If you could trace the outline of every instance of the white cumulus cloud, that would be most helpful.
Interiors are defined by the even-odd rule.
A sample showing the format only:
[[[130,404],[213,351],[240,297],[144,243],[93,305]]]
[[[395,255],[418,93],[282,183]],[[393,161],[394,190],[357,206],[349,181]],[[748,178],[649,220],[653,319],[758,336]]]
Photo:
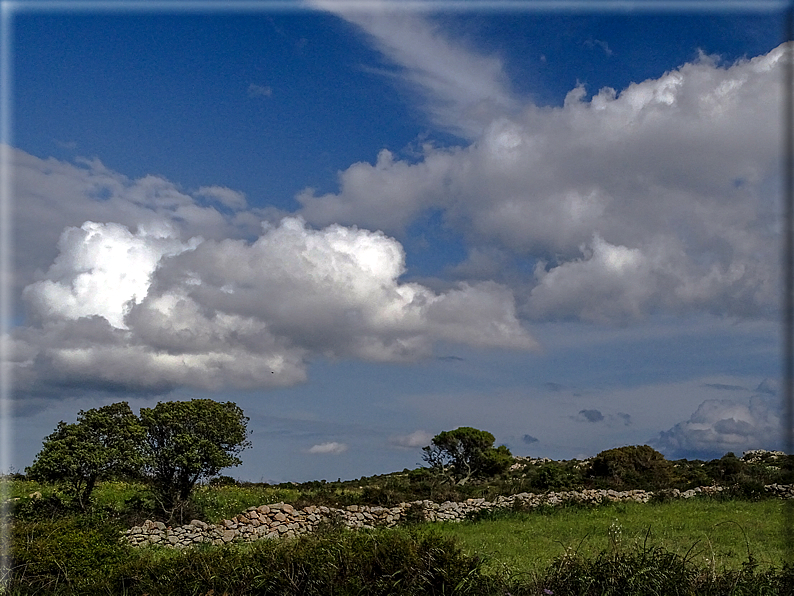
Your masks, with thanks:
[[[346,452],[348,448],[347,444],[336,442],[324,442],[326,443],[317,444],[308,449],[306,453],[313,454],[326,454],[337,455]]]
[[[199,237],[210,239],[254,237],[261,228],[260,223],[265,216],[261,210],[246,208],[244,194],[221,186],[203,187],[191,195],[166,178],[148,175],[134,180],[109,169],[98,160],[79,159],[74,164],[52,158],[42,159],[18,149],[8,148],[7,153],[13,187],[12,219],[14,226],[14,278],[11,285],[16,293],[41,278],[59,254],[58,242],[66,228],[80,228],[87,221],[103,224],[112,222],[133,230],[132,234],[161,235],[184,238]],[[224,207],[223,212],[211,204],[206,205],[207,199]]]
[[[317,196],[310,190],[300,193],[301,213],[311,224],[322,225],[335,221],[385,230],[399,238],[409,223],[430,208],[441,212],[444,225],[465,237],[472,261],[457,264],[454,273],[497,277],[494,268],[511,265],[505,254],[534,266],[535,276],[514,286],[525,316],[538,320],[577,318],[610,322],[643,317],[655,312],[703,311],[742,317],[776,317],[778,302],[780,216],[777,191],[780,173],[781,130],[779,124],[784,45],[767,54],[725,65],[705,56],[649,80],[634,83],[619,92],[605,87],[589,100],[583,86],[570,91],[562,107],[545,107],[527,103],[516,113],[488,112],[488,121],[470,145],[443,149],[427,145],[419,162],[396,159],[390,152],[381,153],[374,164],[358,162],[339,174],[339,191]],[[392,31],[389,37],[399,50],[379,40],[375,45],[410,68],[408,42]],[[389,26],[370,23],[381,18],[353,12],[344,16],[369,31]],[[478,55],[458,48],[455,65],[470,64]],[[446,96],[428,85],[429,92],[440,101]]]
[[[429,446],[434,435],[424,430],[418,430],[406,435],[395,436],[390,439],[390,443],[398,447],[407,448],[419,448]]]
[[[305,380],[307,358],[320,354],[333,358],[348,357],[387,362],[413,361],[431,355],[434,341],[443,340],[487,347],[535,349],[536,343],[517,319],[512,293],[495,283],[461,284],[439,294],[417,283],[400,283],[399,278],[405,270],[403,246],[383,233],[335,225],[316,231],[299,219],[286,217],[277,226],[265,223],[257,240],[180,240],[169,226],[142,228],[134,233],[118,223],[89,223],[63,231],[58,247],[60,252],[42,279],[27,286],[23,293],[32,320],[38,323],[15,330],[18,353],[17,366],[22,386],[44,382],[56,385],[80,384],[157,391],[183,386],[205,389],[288,386]]]
[[[86,222],[79,228],[67,228],[62,235],[58,245],[60,253],[46,274],[46,279],[27,286],[23,294],[34,312],[43,318],[58,318],[74,319],[95,315],[103,317],[115,328],[125,329],[124,316],[134,304],[138,304],[146,297],[152,276],[161,258],[193,248],[201,241],[196,238],[185,244],[170,235],[167,224],[156,230],[141,229],[135,234],[120,224]]]
[[[653,444],[670,458],[693,458],[708,459],[720,457],[730,451],[738,454],[750,449],[779,449],[782,444],[780,410],[779,400],[765,395],[756,395],[747,400],[710,399],[703,401],[689,419],[679,423],[667,431],[662,432]]]

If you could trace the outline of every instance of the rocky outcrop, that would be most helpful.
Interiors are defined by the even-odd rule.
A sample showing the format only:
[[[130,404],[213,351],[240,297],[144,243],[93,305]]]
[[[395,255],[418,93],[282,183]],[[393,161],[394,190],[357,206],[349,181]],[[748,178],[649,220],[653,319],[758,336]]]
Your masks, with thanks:
[[[285,502],[249,508],[244,512],[219,524],[208,524],[199,520],[192,520],[189,524],[174,528],[159,522],[148,521],[125,532],[124,539],[135,547],[155,544],[177,548],[184,548],[203,543],[219,545],[236,541],[249,542],[261,539],[289,538],[314,531],[322,524],[340,524],[349,528],[391,527],[410,521],[436,521],[459,522],[471,514],[500,509],[530,510],[543,506],[556,506],[570,503],[585,504],[597,504],[611,502],[647,502],[655,496],[653,492],[638,490],[624,491],[587,489],[579,491],[551,492],[539,494],[527,493],[497,497],[493,502],[480,498],[457,502],[437,503],[427,500],[402,503],[394,507],[351,505],[344,508],[331,508],[323,506],[308,506],[298,510]],[[691,498],[699,495],[711,496],[726,490],[720,486],[705,486],[685,491],[674,489],[663,491],[665,498]],[[766,486],[766,490],[781,498],[794,498],[794,485],[773,485]]]

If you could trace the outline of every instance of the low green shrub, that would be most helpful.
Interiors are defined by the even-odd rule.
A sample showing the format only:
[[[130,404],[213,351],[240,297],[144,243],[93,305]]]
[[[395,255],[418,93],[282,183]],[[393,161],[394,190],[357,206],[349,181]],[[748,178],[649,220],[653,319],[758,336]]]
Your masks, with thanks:
[[[536,581],[535,593],[552,594],[559,596],[635,596],[656,595],[675,596],[680,595],[719,596],[729,594],[733,596],[751,595],[755,596],[791,594],[794,587],[794,572],[790,566],[784,566],[782,570],[771,568],[760,570],[751,556],[740,570],[722,570],[706,569],[695,566],[687,558],[661,548],[642,545],[628,551],[617,549],[604,550],[595,558],[585,558],[569,552],[558,558],[543,577]]]
[[[562,491],[574,489],[582,483],[581,475],[576,473],[570,465],[566,467],[556,462],[547,462],[542,464],[536,469],[532,479],[532,488],[543,490]]]
[[[132,551],[131,547],[122,544],[119,539],[122,528],[118,525],[110,523],[93,523],[88,519],[80,517],[68,517],[53,521],[22,522],[18,520],[13,524],[11,534],[11,587],[19,593],[32,593],[57,594],[78,593],[111,575],[127,561]]]
[[[9,511],[14,519],[22,521],[44,521],[49,520],[53,521],[77,510],[70,501],[63,499],[59,494],[49,494],[44,496],[35,498],[23,497],[9,503]]]
[[[244,546],[208,547],[190,550],[166,552],[162,549],[143,549],[128,557],[103,578],[91,573],[91,580],[79,585],[62,581],[58,584],[44,585],[41,581],[35,586],[15,581],[14,594],[62,594],[66,596],[104,594],[141,594],[183,596],[202,594],[303,596],[348,595],[392,595],[396,596],[490,594],[493,582],[480,572],[481,562],[478,558],[464,555],[456,542],[432,533],[402,530],[375,531],[335,531],[283,541],[262,541]]]
[[[669,487],[674,476],[674,466],[665,459],[663,455],[649,446],[641,446],[626,446],[602,451],[592,460],[590,468],[590,476],[601,484],[611,488],[626,488],[653,489]]]

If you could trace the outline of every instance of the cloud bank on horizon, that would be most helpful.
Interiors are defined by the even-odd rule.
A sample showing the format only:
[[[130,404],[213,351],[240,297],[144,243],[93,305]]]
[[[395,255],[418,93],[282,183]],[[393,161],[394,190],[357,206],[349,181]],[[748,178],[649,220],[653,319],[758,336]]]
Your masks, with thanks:
[[[501,60],[455,42],[438,24],[415,14],[344,10],[327,1],[315,4],[349,22],[393,64],[393,69],[372,71],[415,94],[431,124],[462,139],[456,146],[423,145],[421,155],[405,160],[384,148],[373,162],[356,162],[338,174],[338,191],[320,194],[309,187],[297,194],[297,212],[251,206],[243,193],[217,184],[188,192],[160,175],[131,179],[106,167],[97,159],[67,162],[12,149],[16,243],[14,289],[25,305],[26,320],[12,331],[17,398],[28,399],[86,390],[164,394],[180,387],[214,390],[284,387],[306,382],[308,364],[317,357],[383,362],[414,362],[430,357],[437,342],[530,352],[543,348],[533,334],[533,324],[564,321],[624,325],[656,315],[708,314],[744,320],[773,320],[778,316],[780,224],[778,198],[783,45],[763,55],[727,64],[707,55],[622,90],[600,89],[591,98],[583,85],[572,89],[560,107],[541,106],[514,93]],[[680,453],[756,445],[779,425],[779,410],[759,397],[747,402],[705,400],[690,419],[661,434],[658,444]],[[468,255],[432,279],[411,282],[403,244],[409,225],[431,212],[440,212],[444,226],[463,237]],[[344,454],[348,445],[334,441],[314,444],[308,454]],[[429,440],[426,430],[391,439],[394,446],[413,447]],[[578,416],[593,426],[605,419],[600,410],[583,408]]]

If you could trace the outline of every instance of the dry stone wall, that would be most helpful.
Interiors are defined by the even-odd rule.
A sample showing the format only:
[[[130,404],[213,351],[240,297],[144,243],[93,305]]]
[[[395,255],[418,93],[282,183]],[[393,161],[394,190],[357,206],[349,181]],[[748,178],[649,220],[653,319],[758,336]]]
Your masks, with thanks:
[[[653,492],[639,490],[623,491],[589,490],[541,493],[523,493],[507,496],[500,496],[491,502],[484,499],[469,499],[465,501],[437,503],[427,500],[404,503],[392,508],[360,505],[351,505],[344,508],[331,508],[323,506],[309,506],[299,509],[285,503],[281,503],[251,507],[244,512],[219,524],[208,524],[199,520],[192,520],[189,524],[173,528],[160,522],[148,521],[125,532],[124,539],[134,546],[159,545],[176,548],[183,548],[205,543],[220,545],[236,541],[249,542],[261,539],[289,538],[314,531],[323,523],[338,523],[349,528],[393,527],[407,521],[437,521],[460,522],[468,515],[486,510],[507,509],[529,510],[542,506],[554,506],[569,503],[592,504],[629,501],[645,503],[655,496]],[[700,495],[714,495],[725,490],[719,486],[705,486],[685,491],[675,489],[664,491],[667,498],[690,498]],[[794,486],[773,484],[765,488],[779,498],[794,498]]]

